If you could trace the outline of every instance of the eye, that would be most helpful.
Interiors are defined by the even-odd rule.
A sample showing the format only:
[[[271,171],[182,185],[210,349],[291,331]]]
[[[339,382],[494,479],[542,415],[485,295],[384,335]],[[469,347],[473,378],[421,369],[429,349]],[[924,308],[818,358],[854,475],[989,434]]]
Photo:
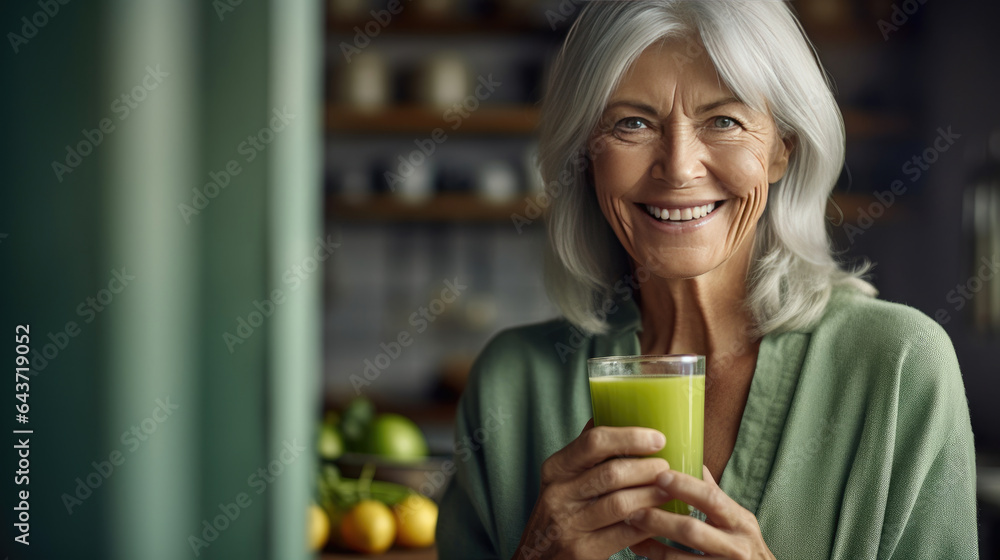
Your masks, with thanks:
[[[618,121],[615,126],[616,129],[627,131],[637,131],[648,127],[646,123],[643,119],[636,117],[628,117]]]
[[[729,129],[741,126],[743,124],[734,118],[726,116],[721,116],[714,118],[713,123],[714,127],[720,129]]]

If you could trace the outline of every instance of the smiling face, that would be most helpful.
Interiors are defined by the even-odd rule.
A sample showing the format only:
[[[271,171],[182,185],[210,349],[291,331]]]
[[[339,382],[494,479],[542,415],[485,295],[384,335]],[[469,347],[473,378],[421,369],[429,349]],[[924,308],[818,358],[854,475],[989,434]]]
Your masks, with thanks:
[[[648,47],[626,73],[611,97],[591,141],[592,172],[597,197],[604,215],[633,260],[664,278],[692,278],[708,273],[738,254],[749,255],[757,222],[765,209],[769,184],[780,180],[787,167],[791,144],[781,139],[771,116],[754,110],[737,100],[721,80],[703,48],[699,57],[689,58],[683,41],[669,40]]]

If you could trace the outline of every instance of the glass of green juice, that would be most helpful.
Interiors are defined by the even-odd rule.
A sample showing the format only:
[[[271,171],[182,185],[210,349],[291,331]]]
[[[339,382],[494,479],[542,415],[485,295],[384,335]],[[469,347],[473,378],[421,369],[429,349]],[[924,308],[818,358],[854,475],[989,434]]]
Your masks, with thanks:
[[[705,357],[700,355],[664,355],[617,356],[588,359],[588,370],[594,422],[595,426],[609,426],[622,427],[635,426],[656,429],[666,436],[666,446],[652,455],[666,459],[671,469],[702,479],[704,425]],[[664,510],[705,520],[705,516],[695,508],[679,500],[672,500],[660,506]]]

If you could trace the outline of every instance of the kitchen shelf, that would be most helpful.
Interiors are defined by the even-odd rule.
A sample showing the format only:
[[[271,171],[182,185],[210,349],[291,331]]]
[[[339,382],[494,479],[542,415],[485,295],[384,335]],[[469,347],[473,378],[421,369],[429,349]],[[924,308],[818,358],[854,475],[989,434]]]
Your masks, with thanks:
[[[912,131],[909,119],[905,116],[899,114],[881,113],[872,111],[855,109],[843,109],[842,112],[845,124],[845,131],[847,136],[853,139],[870,138],[897,137]]]
[[[486,200],[474,194],[450,193],[437,195],[426,201],[418,203],[409,203],[391,194],[376,195],[363,202],[356,202],[336,196],[328,196],[326,206],[328,219],[337,222],[375,222],[422,223],[473,222],[490,223],[509,222],[513,213],[524,214],[529,195],[523,192],[510,201],[497,203]]]
[[[826,215],[831,224],[836,228],[842,227],[845,222],[857,226],[862,210],[868,214],[868,208],[874,203],[878,202],[883,209],[882,213],[877,217],[869,215],[876,223],[881,223],[898,218],[902,213],[899,203],[886,207],[871,194],[835,192],[828,204]]]
[[[342,105],[335,105],[327,108],[326,119],[327,130],[331,132],[346,132],[364,134],[409,133],[427,134],[440,127],[446,133],[530,134],[534,132],[539,120],[540,108],[533,106],[483,106],[474,111],[460,113],[451,109],[420,106],[392,106],[381,109],[367,111]]]

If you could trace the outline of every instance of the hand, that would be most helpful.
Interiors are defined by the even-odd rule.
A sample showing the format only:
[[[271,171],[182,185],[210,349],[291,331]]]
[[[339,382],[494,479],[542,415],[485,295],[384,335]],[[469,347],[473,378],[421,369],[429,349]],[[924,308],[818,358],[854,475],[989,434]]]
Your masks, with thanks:
[[[631,547],[632,551],[653,560],[669,560],[685,558],[718,558],[734,560],[775,560],[763,539],[756,517],[724,493],[717,484],[707,468],[703,467],[703,481],[679,472],[671,471],[658,475],[656,484],[673,498],[679,499],[705,513],[708,519],[707,523],[688,516],[667,512],[657,508],[648,508],[633,516],[631,520],[632,526],[704,552],[707,556],[698,556],[649,540]]]
[[[605,560],[618,551],[656,535],[625,521],[637,512],[663,504],[670,499],[666,491],[656,486],[657,476],[668,471],[669,465],[662,458],[633,458],[629,456],[648,455],[662,448],[666,442],[663,434],[653,429],[634,427],[594,427],[591,420],[578,437],[542,463],[540,493],[515,554],[515,559],[546,559]]]

